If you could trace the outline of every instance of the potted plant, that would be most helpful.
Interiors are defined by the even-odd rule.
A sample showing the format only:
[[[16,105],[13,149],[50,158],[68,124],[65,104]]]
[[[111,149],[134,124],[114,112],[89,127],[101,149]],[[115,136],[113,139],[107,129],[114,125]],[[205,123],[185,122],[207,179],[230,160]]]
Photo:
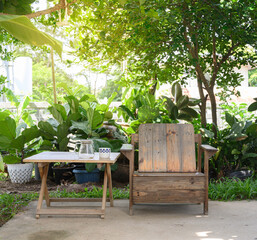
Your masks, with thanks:
[[[5,115],[4,113],[0,113],[0,149],[2,153],[2,160],[7,166],[8,172],[12,183],[24,183],[28,182],[31,178],[33,166],[32,162],[28,164],[23,164],[23,159],[32,155],[36,154],[36,150],[33,148],[40,142],[39,136],[39,132],[37,126],[33,126],[27,129],[25,124],[16,126],[16,123],[14,119],[10,117]],[[26,128],[21,132],[21,127]]]

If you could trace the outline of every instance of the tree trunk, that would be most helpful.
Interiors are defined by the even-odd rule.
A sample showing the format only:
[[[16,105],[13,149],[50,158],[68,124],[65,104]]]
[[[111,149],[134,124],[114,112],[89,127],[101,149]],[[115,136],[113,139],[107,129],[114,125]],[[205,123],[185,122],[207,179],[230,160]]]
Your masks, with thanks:
[[[204,96],[204,90],[203,92],[202,82],[198,76],[197,78],[198,88],[201,101],[201,104],[199,105],[200,109],[201,121],[201,125],[204,127],[206,127],[206,122],[207,124],[206,117],[206,105],[207,97]]]
[[[215,95],[213,91],[213,89],[212,87],[208,93],[210,97],[211,106],[212,118],[213,127],[212,128],[213,131],[216,139],[217,136],[217,127],[216,129],[217,125],[217,107]]]

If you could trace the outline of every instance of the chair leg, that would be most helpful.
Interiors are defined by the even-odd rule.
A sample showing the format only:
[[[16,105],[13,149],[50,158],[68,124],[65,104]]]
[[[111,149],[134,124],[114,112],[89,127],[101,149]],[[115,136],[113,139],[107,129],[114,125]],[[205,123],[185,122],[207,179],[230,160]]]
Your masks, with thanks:
[[[133,203],[131,197],[129,200],[129,215],[132,216],[133,214]]]
[[[204,215],[208,215],[208,200],[207,202],[205,201],[203,205],[203,211]]]

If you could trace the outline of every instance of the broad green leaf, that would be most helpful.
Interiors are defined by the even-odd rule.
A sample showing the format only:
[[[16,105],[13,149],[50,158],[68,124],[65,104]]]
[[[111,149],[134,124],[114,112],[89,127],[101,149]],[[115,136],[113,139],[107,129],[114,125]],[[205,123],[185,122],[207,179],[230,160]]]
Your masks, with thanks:
[[[5,94],[7,98],[12,104],[13,105],[17,108],[19,107],[20,103],[19,101],[14,94],[10,89],[7,89],[6,93],[5,91]],[[0,14],[0,18],[1,20],[1,16]]]
[[[77,122],[72,120],[71,119],[72,125],[71,129],[79,129],[86,133],[87,135],[91,134],[91,129],[88,121],[81,122]]]
[[[181,113],[185,113],[189,115],[194,118],[197,118],[198,116],[198,112],[191,108],[187,107],[185,109],[184,107],[181,111]]]
[[[30,102],[30,98],[27,96],[23,102],[22,106],[22,110],[26,109]]]
[[[202,132],[203,137],[206,137],[211,139],[214,138],[214,133],[213,132],[209,130],[204,128],[200,128],[201,134]]]
[[[64,97],[68,103],[70,107],[71,113],[75,113],[78,112],[79,105],[79,101],[73,96],[68,96]]]
[[[54,138],[55,135],[56,137],[56,132],[50,123],[44,121],[40,121],[38,124],[39,129],[40,127],[40,132],[43,137],[45,137],[45,138],[50,140]]]
[[[90,107],[89,109],[88,107],[87,113],[88,121],[90,126],[92,130],[97,128],[100,127],[100,126],[103,122],[103,117],[99,112],[95,110]]]
[[[11,139],[5,136],[1,135],[0,136],[0,149],[2,150],[6,150],[6,151],[10,148],[10,144],[12,140],[13,139]]]
[[[28,126],[32,126],[33,124],[33,120],[29,112],[24,112],[22,115],[22,119]]]
[[[64,121],[67,119],[67,114],[65,108],[65,107],[60,104],[53,104],[53,105],[60,113]]]
[[[2,135],[8,137],[10,139],[14,139],[16,136],[16,125],[15,120],[10,117],[6,117],[4,121],[0,121],[0,136]]]
[[[98,152],[99,150],[99,148],[103,147],[112,148],[112,146],[108,141],[101,139],[93,139],[94,145],[94,150]]]
[[[175,82],[172,86],[171,91],[172,95],[175,99],[176,103],[178,100],[182,95],[182,89],[179,83],[177,82]]]
[[[17,151],[22,151],[24,147],[25,143],[25,136],[21,136],[23,135],[20,136],[15,139],[14,138],[10,144],[10,148],[15,149],[19,150]]]
[[[246,130],[246,134],[257,134],[257,123],[253,123],[255,124],[251,124]]]
[[[6,117],[7,117],[12,113],[8,110],[3,110],[5,111],[0,112],[0,121],[4,121]]]
[[[39,137],[40,135],[39,131],[37,127],[38,126],[33,126],[31,127],[26,129],[22,132],[22,136],[26,137],[25,138],[25,143],[27,143]]]
[[[184,95],[180,97],[179,97],[176,103],[176,107],[177,105],[178,109],[182,109],[186,107],[187,107],[187,106],[189,102],[189,97],[185,95]]]
[[[21,158],[20,158],[15,155],[7,155],[3,157],[3,159],[4,163],[8,164],[12,164],[21,163]]]
[[[232,127],[234,123],[238,122],[237,121],[236,118],[227,112],[225,112],[225,118],[227,123]]]
[[[125,105],[121,105],[120,107],[119,105],[119,109],[120,109],[128,115],[131,119],[135,120],[135,116],[133,114]]]
[[[257,109],[257,101],[255,102],[250,105],[249,104],[248,111],[253,112],[251,111],[256,111]]]
[[[116,96],[117,94],[117,92],[113,92],[111,96],[108,100],[108,101],[107,103],[108,109],[110,105]]]
[[[62,115],[55,107],[51,106],[52,107],[48,107],[48,109],[51,113],[54,118],[61,124],[62,124],[64,119],[63,119]]]
[[[52,47],[59,55],[61,58],[62,50],[62,43],[49,35],[38,30],[31,22],[26,16],[14,15],[0,15],[0,27],[4,28],[5,30],[11,34],[16,38],[25,43],[36,46],[48,45]]]

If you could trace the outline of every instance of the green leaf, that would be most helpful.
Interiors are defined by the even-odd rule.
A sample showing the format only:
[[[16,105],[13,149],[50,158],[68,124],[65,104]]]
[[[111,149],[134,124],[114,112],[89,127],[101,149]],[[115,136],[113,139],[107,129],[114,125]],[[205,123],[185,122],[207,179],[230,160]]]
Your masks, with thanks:
[[[65,107],[60,104],[53,104],[54,108],[56,108],[56,109],[61,115],[64,121],[67,119],[67,115]]]
[[[253,158],[257,158],[257,153],[247,153],[243,155],[242,159]]]
[[[144,4],[146,0],[139,0],[140,5],[143,5]]]
[[[192,117],[195,118],[199,117],[198,116],[198,112],[191,108],[187,107],[185,108],[184,108],[180,111],[183,113],[187,114]]]
[[[0,121],[0,136],[2,135],[8,137],[10,139],[14,139],[16,136],[16,125],[15,120],[10,117],[6,117],[4,121]]]
[[[3,159],[1,153],[0,156],[0,169],[3,173],[4,169],[4,164]]]
[[[5,111],[0,112],[0,121],[4,121],[6,117],[8,117],[11,113],[11,112],[7,110],[3,110]]]
[[[176,102],[178,102],[178,100],[182,95],[182,89],[179,83],[177,82],[176,82],[172,85],[171,92],[173,97],[175,98]]]
[[[235,123],[237,122],[236,118],[227,112],[225,112],[225,119],[228,124],[232,127],[234,124]]]
[[[15,139],[14,138],[10,144],[10,148],[15,149],[19,150],[17,151],[22,151],[24,149],[25,141],[25,137],[21,135],[22,136],[20,136]]]
[[[22,132],[22,136],[26,137],[25,138],[25,143],[27,143],[39,137],[40,135],[40,133],[37,127],[38,126],[33,126],[31,127],[26,129]]]
[[[189,97],[185,95],[181,96],[180,96],[177,101],[176,104],[176,106],[179,108],[177,109],[182,109],[186,107],[187,107],[187,106],[189,102]]]
[[[14,94],[10,89],[6,89],[8,90],[5,92],[7,98],[12,104],[13,105],[17,108],[19,107],[20,103],[19,101]],[[1,20],[1,16],[0,14],[0,18]]]
[[[28,126],[32,126],[33,124],[33,120],[29,112],[24,112],[22,115],[22,119]]]
[[[22,106],[22,110],[25,110],[29,104],[30,102],[30,98],[27,96],[24,101]]]
[[[251,111],[256,111],[257,109],[257,101],[255,102],[250,105],[249,104],[248,111],[253,112]]]
[[[73,96],[68,96],[64,97],[68,103],[70,107],[71,113],[75,113],[78,112],[79,105],[79,101]]]
[[[133,114],[125,105],[121,105],[120,107],[119,105],[119,109],[120,109],[128,115],[131,119],[135,120],[135,118]]]
[[[214,133],[213,132],[209,130],[204,128],[200,128],[201,134],[202,132],[203,137],[206,137],[211,139],[214,138]]]
[[[95,152],[96,150],[98,153],[99,149],[99,148],[104,147],[108,148],[112,148],[112,146],[108,141],[101,139],[93,139],[94,145]]]
[[[71,120],[72,124],[71,130],[72,129],[79,129],[86,133],[87,135],[91,134],[91,129],[90,125],[88,121],[79,122]]]
[[[50,123],[44,121],[40,121],[38,124],[38,126],[40,129],[40,131],[41,135],[47,139],[51,139],[50,140],[54,138],[55,135],[56,137],[56,131],[55,131]]]
[[[90,125],[92,130],[97,128],[100,127],[100,126],[103,122],[103,116],[97,111],[96,111],[90,107],[89,109],[88,107],[87,113],[88,121]]]
[[[251,124],[246,130],[246,134],[256,134],[257,132],[257,123],[253,123],[255,124]]]
[[[8,150],[10,148],[10,144],[12,140],[12,139],[9,138],[5,136],[1,135],[0,136],[0,149],[3,150]]]
[[[61,58],[62,50],[62,43],[49,35],[38,30],[31,22],[26,16],[14,15],[0,15],[0,27],[2,27],[16,38],[25,43],[36,46],[49,45],[58,53]]]
[[[48,109],[51,113],[54,118],[61,124],[62,124],[64,119],[63,119],[62,115],[55,107],[51,106],[52,107],[48,107]]]
[[[21,158],[20,158],[15,155],[5,155],[3,158],[4,163],[8,164],[12,164],[21,163]]]
[[[113,92],[115,93],[112,93],[111,97],[109,98],[107,103],[108,109],[110,105],[114,99],[117,95],[117,92]]]

